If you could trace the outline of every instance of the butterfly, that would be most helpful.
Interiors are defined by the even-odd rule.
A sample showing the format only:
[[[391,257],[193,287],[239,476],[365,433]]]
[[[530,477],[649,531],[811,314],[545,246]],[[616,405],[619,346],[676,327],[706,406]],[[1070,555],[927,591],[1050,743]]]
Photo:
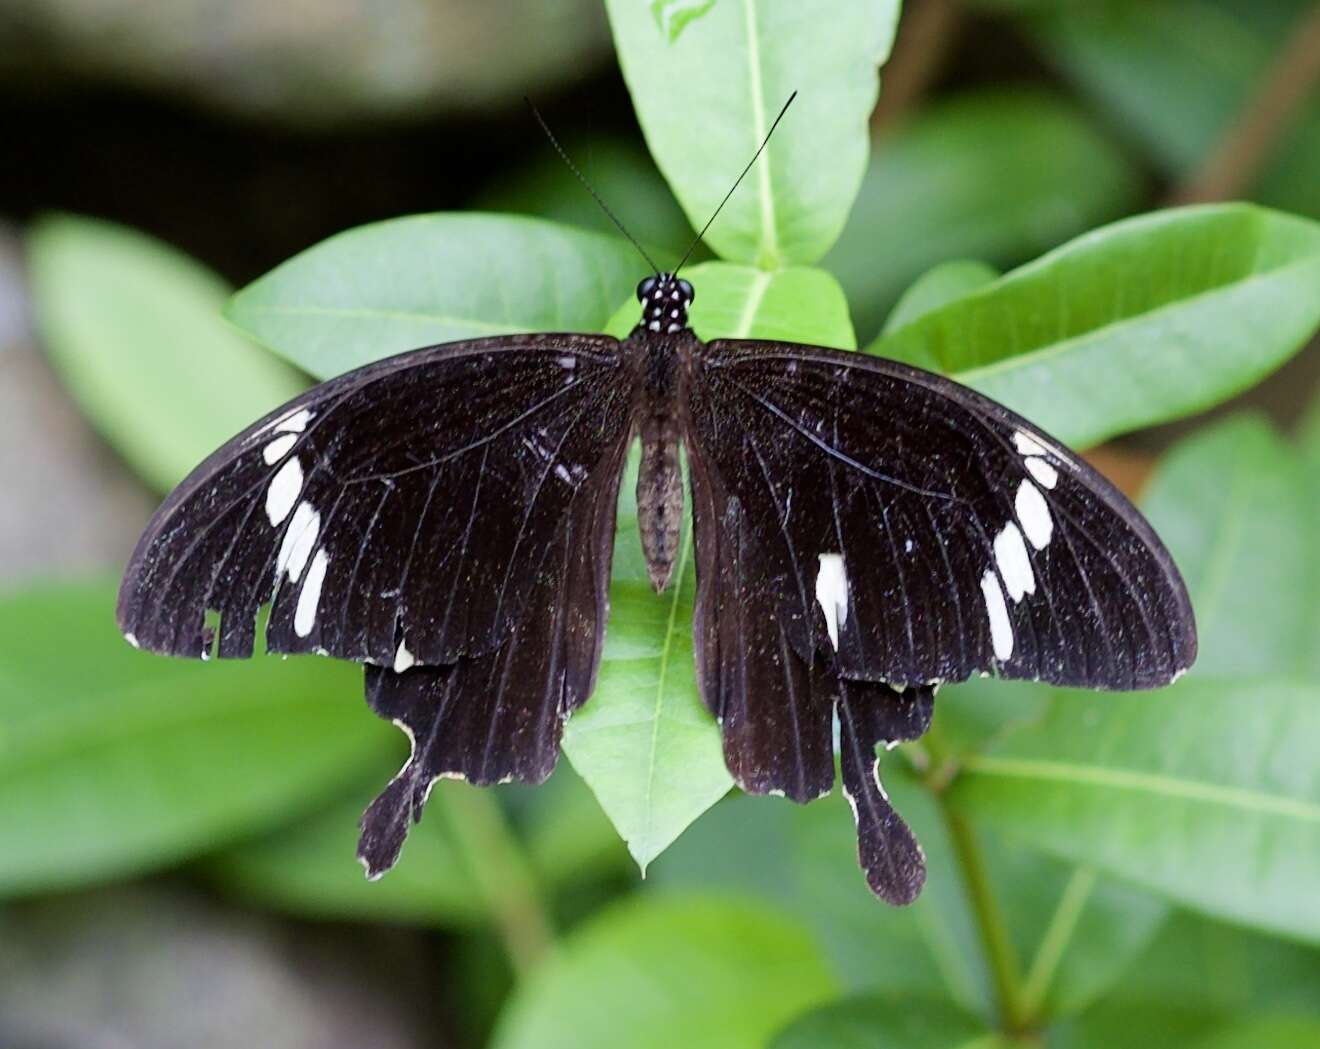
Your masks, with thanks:
[[[451,343],[399,354],[320,384],[240,433],[193,470],[152,517],[126,569],[117,607],[118,625],[132,644],[155,652],[203,658],[251,656],[261,607],[269,605],[265,647],[273,653],[316,653],[364,663],[367,703],[409,735],[412,755],[362,817],[359,857],[373,879],[392,867],[437,778],[457,776],[475,784],[544,780],[556,765],[563,722],[590,697],[602,654],[620,482],[631,443],[642,445],[635,500],[650,582],[663,591],[674,572],[685,500],[690,494],[697,584],[693,627],[698,691],[720,727],[727,769],[743,791],[810,801],[833,791],[837,734],[843,789],[855,812],[861,866],[872,892],[894,904],[913,901],[926,877],[922,849],[886,798],[878,755],[926,731],[938,687],[979,673],[1100,689],[1150,689],[1170,683],[1195,660],[1196,632],[1187,592],[1167,549],[1129,501],[1087,463],[1010,410],[942,376],[871,355],[785,342],[699,339],[688,323],[695,288],[675,271],[649,275],[637,288],[641,319],[626,339],[590,334],[518,334]]]

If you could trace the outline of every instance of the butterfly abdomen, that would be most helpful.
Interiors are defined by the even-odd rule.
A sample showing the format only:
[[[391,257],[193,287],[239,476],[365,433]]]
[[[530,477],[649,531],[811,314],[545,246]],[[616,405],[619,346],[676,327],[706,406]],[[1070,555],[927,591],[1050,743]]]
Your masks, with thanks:
[[[681,438],[678,407],[680,374],[678,363],[679,350],[674,340],[662,339],[647,340],[641,364],[645,372],[638,403],[638,431],[641,442],[641,459],[636,492],[640,538],[652,585],[657,592],[664,590],[670,581],[678,551],[684,497],[679,453]]]

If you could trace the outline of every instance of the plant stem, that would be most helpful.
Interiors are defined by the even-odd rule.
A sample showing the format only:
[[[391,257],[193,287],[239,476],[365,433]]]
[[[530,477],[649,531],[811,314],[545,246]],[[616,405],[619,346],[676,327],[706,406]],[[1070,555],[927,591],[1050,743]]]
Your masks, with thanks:
[[[957,768],[936,728],[932,727],[924,739],[931,758],[931,770],[926,781],[936,796],[966,888],[994,989],[996,1001],[1004,1029],[1011,1037],[1030,1033],[1031,1019],[1024,1007],[1022,971],[1002,910],[992,888],[983,855],[973,827],[948,803],[946,789],[957,778]]]
[[[493,921],[514,972],[522,979],[554,949],[554,932],[532,866],[493,793],[461,783],[437,783],[437,790],[443,790],[444,804],[456,845],[474,883],[483,891]]]
[[[1197,172],[1173,196],[1177,204],[1220,200],[1237,196],[1247,188],[1273,153],[1275,148],[1320,79],[1320,3],[1300,16],[1285,47],[1265,73],[1253,94]]]
[[[1097,873],[1093,867],[1078,867],[1066,886],[1030,966],[1021,994],[1021,1002],[1024,1014],[1030,1018],[1037,1018],[1059,964],[1096,885]]]
[[[907,3],[900,21],[892,58],[882,72],[882,92],[870,122],[873,132],[882,134],[890,130],[919,105],[942,72],[956,42],[962,23],[962,13],[956,0],[922,0],[918,3]]]

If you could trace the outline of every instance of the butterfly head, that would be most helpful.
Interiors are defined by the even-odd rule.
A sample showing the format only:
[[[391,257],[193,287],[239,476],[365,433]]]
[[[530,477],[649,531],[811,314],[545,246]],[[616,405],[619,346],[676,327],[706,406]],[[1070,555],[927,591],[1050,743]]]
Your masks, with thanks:
[[[641,326],[649,332],[675,333],[688,328],[688,310],[694,297],[692,285],[687,281],[668,273],[660,273],[643,279],[637,287],[637,297],[643,308]]]

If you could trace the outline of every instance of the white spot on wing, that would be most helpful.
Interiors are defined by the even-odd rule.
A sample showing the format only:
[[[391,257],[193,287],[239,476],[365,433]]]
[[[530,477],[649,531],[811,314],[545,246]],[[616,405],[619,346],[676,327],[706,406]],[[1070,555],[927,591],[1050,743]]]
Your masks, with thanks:
[[[275,475],[267,489],[266,498],[266,511],[272,526],[280,524],[288,515],[297,500],[303,486],[303,471],[298,457],[290,457]]]
[[[414,656],[408,649],[405,641],[401,641],[398,647],[394,661],[393,668],[394,672],[401,673],[415,665],[416,661]]]
[[[846,623],[848,612],[848,583],[843,558],[838,553],[824,553],[819,555],[819,566],[815,589],[815,596],[824,614],[831,645],[837,651],[840,626]]]
[[[981,587],[986,604],[990,627],[992,644],[995,657],[1002,661],[1012,657],[1014,642],[1012,629],[1002,590],[995,572],[993,568],[988,568],[981,579]]]
[[[652,320],[648,326],[650,331],[657,332],[660,330],[660,324],[658,320]]]
[[[292,413],[275,424],[274,429],[278,432],[289,432],[300,433],[304,431],[312,416],[311,410],[304,408]]]
[[[1046,449],[1033,438],[1021,430],[1014,432],[1013,441],[1020,454],[1024,456],[1045,454]]]
[[[298,434],[289,433],[276,438],[265,446],[263,450],[263,456],[266,463],[272,466],[284,458],[287,453],[291,450],[298,440]]]
[[[125,639],[133,648],[138,649],[140,648],[140,644],[134,633],[129,632],[124,634]]]
[[[1034,594],[1036,587],[1034,576],[1022,535],[1016,524],[1010,521],[996,537],[994,543],[995,558],[1008,593],[1014,602],[1018,602],[1027,594]]]
[[[577,359],[572,356],[564,356],[557,359],[561,367],[567,370],[572,370],[576,367]]]
[[[277,559],[276,576],[287,569],[290,582],[297,582],[319,537],[320,515],[305,499],[299,505],[285,533]]]
[[[555,467],[555,472],[556,476],[566,483],[572,484],[573,479],[570,470],[562,463],[557,463]]]
[[[1043,550],[1052,539],[1053,523],[1049,508],[1041,491],[1029,480],[1022,480],[1015,497],[1015,510],[1025,536],[1035,549]]]
[[[1028,457],[1023,461],[1027,469],[1041,486],[1047,489],[1053,489],[1057,483],[1058,477],[1056,469],[1049,463],[1043,459],[1035,457]]]
[[[328,565],[328,557],[324,549],[319,549],[313,558],[298,599],[294,620],[295,633],[300,637],[306,637],[311,633],[319,606],[321,591]]]

